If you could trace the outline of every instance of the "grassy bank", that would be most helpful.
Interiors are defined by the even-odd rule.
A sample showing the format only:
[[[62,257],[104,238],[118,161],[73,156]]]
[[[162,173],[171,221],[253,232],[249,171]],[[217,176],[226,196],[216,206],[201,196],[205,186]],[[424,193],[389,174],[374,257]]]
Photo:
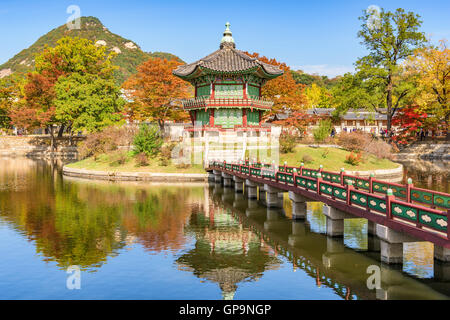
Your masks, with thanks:
[[[284,154],[280,154],[280,164],[284,163],[286,160],[289,166],[299,166],[302,161],[304,156],[307,155],[312,158],[310,162],[305,162],[305,167],[313,168],[317,168],[321,165],[324,165],[324,170],[339,171],[341,167],[349,171],[366,171],[382,169],[394,169],[400,165],[387,159],[379,159],[372,155],[365,155],[363,162],[355,166],[349,164],[345,162],[347,156],[351,153],[342,149],[330,148],[296,147],[292,153]]]
[[[393,169],[398,167],[399,165],[387,159],[379,159],[372,155],[366,155],[362,163],[355,166],[349,164],[345,162],[347,156],[351,153],[342,149],[332,148],[315,148],[303,146],[294,148],[294,152],[286,154],[280,154],[280,164],[283,164],[286,160],[289,166],[299,166],[306,155],[310,157],[311,161],[305,163],[305,167],[316,168],[323,164],[325,170],[338,171],[343,168],[349,171],[368,171],[382,169]],[[92,157],[68,165],[68,167],[73,168],[99,171],[118,172],[144,172],[167,173],[204,173],[203,165],[194,165],[186,167],[179,167],[170,162],[167,166],[163,166],[158,158],[152,158],[148,159],[148,165],[144,166],[139,165],[134,157],[127,153],[125,158],[122,153],[117,151],[98,156],[97,158]]]
[[[158,158],[148,158],[148,165],[144,166],[140,166],[131,154],[127,154],[126,158],[122,158],[120,152],[114,152],[101,155],[96,158],[92,157],[67,165],[67,167],[79,169],[94,170],[96,171],[135,172],[171,173],[205,173],[202,165],[193,165],[186,168],[181,168],[171,163],[166,166],[162,166]]]

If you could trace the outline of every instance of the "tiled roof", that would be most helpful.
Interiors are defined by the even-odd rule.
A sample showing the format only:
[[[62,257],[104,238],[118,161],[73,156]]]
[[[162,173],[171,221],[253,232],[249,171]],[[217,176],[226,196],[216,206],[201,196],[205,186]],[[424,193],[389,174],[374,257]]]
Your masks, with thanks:
[[[229,73],[246,71],[260,66],[264,71],[266,73],[270,75],[282,75],[283,71],[277,67],[267,64],[247,55],[241,51],[236,49],[231,46],[223,46],[222,48],[203,58],[193,63],[180,66],[172,72],[177,76],[184,77],[188,76],[194,72],[198,68],[204,68],[219,72]]]
[[[341,116],[341,119],[346,120],[386,120],[388,115],[380,113],[362,110],[360,111],[351,109]],[[324,115],[331,115],[335,109],[329,108],[316,108],[307,110],[307,114]],[[380,112],[386,112],[386,109],[381,109]]]

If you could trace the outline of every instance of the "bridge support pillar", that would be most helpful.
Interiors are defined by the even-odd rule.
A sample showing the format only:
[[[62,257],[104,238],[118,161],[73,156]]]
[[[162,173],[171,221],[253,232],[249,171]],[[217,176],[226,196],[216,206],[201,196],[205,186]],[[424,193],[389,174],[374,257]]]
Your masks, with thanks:
[[[221,183],[222,181],[222,173],[221,171],[213,170],[214,177],[215,181],[215,183]]]
[[[446,282],[450,280],[450,263],[443,262],[439,261],[434,261],[434,279],[440,281],[446,281]]]
[[[342,237],[344,234],[344,219],[340,219],[336,220],[326,217],[326,232],[327,236],[332,237]]]
[[[283,199],[279,197],[279,194],[284,192],[284,191],[277,188],[272,187],[266,184],[265,186],[264,184],[264,189],[267,195],[267,207],[270,208],[282,208],[283,206]]]
[[[259,186],[258,189],[258,199],[261,203],[262,205],[266,206],[267,204],[266,197],[266,193],[263,187],[261,186]]]
[[[437,260],[445,262],[450,262],[450,249],[443,247],[439,247],[441,246],[434,245],[434,256]]]
[[[256,199],[258,198],[257,187],[247,186],[246,187],[248,199]]]
[[[323,213],[326,217],[326,227],[327,235],[331,237],[342,237],[344,234],[344,219],[354,219],[359,217],[357,217],[327,205],[323,205]]]
[[[371,252],[380,252],[380,239],[374,236],[370,236],[369,234],[368,239],[368,251]]]
[[[306,219],[307,205],[307,198],[306,198],[299,194],[297,194],[293,192],[289,192],[289,198],[292,202],[292,219],[295,220],[301,220]]]
[[[381,261],[388,264],[399,264],[403,263],[403,243],[389,243],[383,240],[380,241]]]
[[[232,187],[232,182],[233,176],[226,173],[222,173],[222,175],[224,182],[224,187]]]
[[[368,226],[367,231],[368,229],[368,235],[376,235],[376,223],[369,220],[366,222],[368,222]]]
[[[243,190],[243,186],[244,180],[236,176],[233,177],[233,178],[235,185],[235,192],[238,193],[242,193],[244,189]]]
[[[215,181],[215,174],[213,172],[209,171],[208,174],[208,181]]]
[[[323,214],[330,219],[337,220],[351,219],[360,218],[353,215],[347,213],[340,210],[327,205],[324,205],[323,208]]]
[[[381,261],[388,264],[399,264],[403,263],[403,242],[416,242],[418,240],[408,235],[391,229],[385,226],[377,224],[376,228],[376,232],[381,241],[380,240]]]

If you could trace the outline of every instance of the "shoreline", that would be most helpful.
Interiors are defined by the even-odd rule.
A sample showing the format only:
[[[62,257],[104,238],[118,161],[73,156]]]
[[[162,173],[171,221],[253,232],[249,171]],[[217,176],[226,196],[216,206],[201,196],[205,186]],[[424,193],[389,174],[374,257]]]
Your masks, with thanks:
[[[73,177],[91,180],[125,181],[174,182],[187,182],[200,181],[204,182],[208,181],[208,173],[161,173],[139,172],[128,172],[106,171],[89,170],[85,169],[71,168],[64,166],[62,170],[64,176]],[[369,177],[371,173],[374,173],[375,178],[393,182],[400,181],[403,177],[403,165],[399,163],[399,167],[392,169],[381,169],[369,171],[346,171],[347,174],[363,177]]]
[[[85,169],[70,168],[65,165],[62,170],[64,176],[74,177],[95,180],[124,181],[146,181],[159,182],[163,181],[170,182],[187,182],[200,181],[205,182],[208,178],[208,174],[205,172],[204,174],[200,173],[162,173],[140,172],[128,172],[106,171],[89,170]]]

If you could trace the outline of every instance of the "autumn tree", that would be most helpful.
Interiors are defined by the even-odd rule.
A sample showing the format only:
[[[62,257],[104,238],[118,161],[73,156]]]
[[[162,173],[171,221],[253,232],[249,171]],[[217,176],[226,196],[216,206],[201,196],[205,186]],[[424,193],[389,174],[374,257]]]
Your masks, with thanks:
[[[441,40],[439,47],[428,47],[417,50],[414,55],[409,58],[406,64],[408,71],[416,75],[418,91],[415,100],[420,111],[421,111],[433,116],[427,119],[436,125],[443,121],[445,122],[445,127],[449,129],[450,113],[450,50],[447,46],[447,41]]]
[[[181,79],[173,75],[171,72],[183,63],[174,60],[170,60],[157,58],[151,58],[137,67],[137,73],[129,78],[123,85],[127,96],[131,101],[126,107],[131,119],[143,121],[156,121],[162,131],[166,121],[171,120],[175,121],[184,120],[188,118],[181,105],[181,99],[189,98],[189,84]]]
[[[427,118],[427,114],[420,110],[419,106],[410,106],[403,108],[394,116],[392,120],[392,124],[397,126],[400,128],[396,135],[393,138],[394,141],[401,145],[405,145],[409,144],[413,142],[417,139],[417,135],[419,131],[424,125]]]
[[[272,114],[288,111],[292,113],[300,110],[305,107],[306,101],[303,91],[304,89],[304,85],[296,83],[289,68],[285,63],[279,62],[275,59],[270,59],[264,56],[261,56],[257,53],[253,53],[243,52],[251,57],[256,58],[260,61],[271,65],[276,66],[284,71],[284,75],[268,81],[262,88],[262,96],[274,102],[273,108],[270,113],[266,115],[266,117]]]
[[[331,96],[327,89],[323,87],[318,86],[316,83],[312,83],[312,85],[305,90],[306,101],[306,105],[308,109],[315,108],[329,108],[330,106],[331,101]]]
[[[55,145],[55,138],[54,133],[55,127],[60,127],[59,134],[61,136],[65,128],[72,126],[72,122],[68,120],[71,117],[61,116],[64,110],[56,110],[63,106],[63,102],[67,102],[67,96],[66,94],[58,104],[59,97],[54,88],[60,80],[70,76],[75,73],[81,76],[92,75],[111,82],[115,68],[112,64],[111,60],[115,53],[107,53],[104,46],[96,47],[92,41],[81,38],[76,38],[66,37],[59,40],[55,47],[47,48],[37,55],[35,61],[35,71],[27,75],[27,80],[24,86],[24,98],[11,112],[10,116],[13,124],[17,127],[29,129],[37,127],[43,127],[47,128],[51,136],[51,144],[53,149]],[[62,90],[58,92],[62,95]],[[58,112],[59,116],[55,116]],[[91,109],[90,112],[95,111]]]
[[[357,37],[362,39],[362,43],[370,53],[366,56],[359,59],[356,63],[356,68],[369,94],[373,91],[382,99],[387,109],[387,130],[391,129],[392,118],[400,107],[413,88],[407,81],[402,81],[401,76],[402,76],[401,63],[406,59],[413,54],[414,50],[421,47],[425,42],[425,37],[423,33],[418,31],[421,25],[420,16],[411,12],[406,12],[400,8],[393,12],[385,11],[383,8],[379,14],[378,24],[367,23],[373,19],[373,12],[368,10],[359,18],[363,23]]]
[[[94,132],[99,131],[104,128],[120,122],[123,116],[119,113],[122,109],[124,101],[121,97],[120,88],[117,86],[112,78],[104,79],[98,75],[90,74],[81,74],[77,72],[65,77],[61,77],[55,85],[55,92],[57,99],[55,99],[55,118],[58,122],[68,124],[73,131],[82,130],[80,131]]]
[[[20,99],[22,97],[23,87],[23,80],[21,76],[11,75],[11,76],[0,79],[0,128],[10,128],[11,124],[11,119],[10,115],[11,111]]]

